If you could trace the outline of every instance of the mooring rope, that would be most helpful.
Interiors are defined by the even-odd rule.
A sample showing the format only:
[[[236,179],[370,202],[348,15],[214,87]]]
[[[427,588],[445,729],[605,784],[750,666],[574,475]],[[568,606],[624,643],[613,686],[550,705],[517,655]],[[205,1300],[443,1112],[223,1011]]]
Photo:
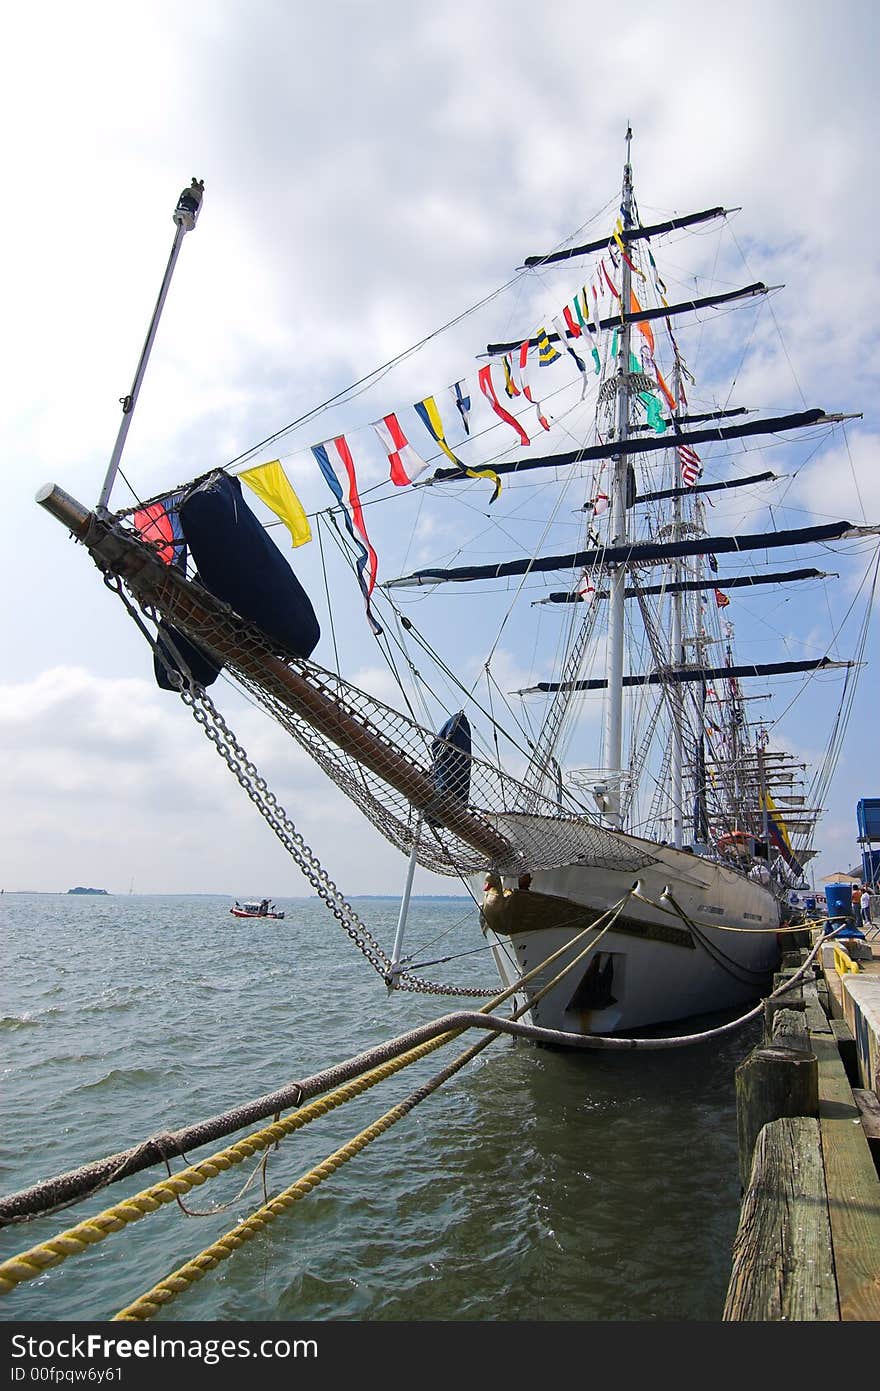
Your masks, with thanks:
[[[438,1036],[304,1107],[290,1116],[244,1138],[226,1149],[159,1182],[51,1239],[0,1264],[0,1295],[8,1293],[19,1284],[37,1277],[45,1270],[102,1241],[113,1232],[119,1231],[201,1184],[271,1146],[315,1119],[324,1115],[448,1042],[453,1035],[446,1030]]]
[[[572,947],[569,942],[507,988],[479,1012],[460,1012],[411,1032],[398,1041],[406,1051],[298,1111],[245,1138],[217,1154],[159,1182],[53,1238],[0,1264],[0,1296],[47,1270],[173,1201],[189,1190],[272,1145],[321,1116],[352,1099],[460,1035],[467,1027],[485,1027],[498,1033],[533,1006],[534,999],[519,1008],[510,1020],[489,1018],[489,1013]],[[592,948],[593,942],[546,984],[535,1000],[570,972]],[[631,891],[603,916],[610,920],[600,934],[611,927],[630,896]],[[412,1048],[413,1035],[425,1032],[430,1036]],[[545,1031],[558,1039],[568,1037],[560,1031]],[[478,1050],[492,1040],[491,1036],[476,1046]]]
[[[405,1116],[458,1071],[498,1035],[490,1034],[460,1055],[449,1065],[303,1175],[287,1188],[198,1254],[113,1316],[114,1321],[145,1321],[154,1317],[173,1299],[234,1253],[238,1248],[261,1233],[274,1221]]]
[[[462,1027],[497,1008],[528,984],[537,974],[555,964],[608,918],[616,917],[635,890],[634,884],[624,897],[574,937],[482,1006],[479,1013],[458,1012],[418,1027],[303,1080],[293,1082],[257,1100],[176,1132],[157,1135],[130,1149],[45,1180],[32,1187],[0,1199],[0,1227],[55,1212],[122,1179],[240,1130],[252,1123],[309,1100],[361,1074],[368,1068],[400,1055],[461,1020]],[[576,1035],[559,1034],[562,1040]]]
[[[499,1035],[494,1033],[472,1045],[438,1073],[372,1124],[302,1176],[292,1185],[226,1234],[114,1316],[117,1321],[147,1320],[155,1316],[164,1306],[258,1233],[387,1130],[468,1063]],[[518,1008],[510,1021],[483,1019],[490,1026],[517,1022],[517,1016],[530,1010],[534,1004],[577,965],[596,945],[597,937],[527,1002]],[[612,927],[632,893],[632,889],[605,915],[609,920],[599,934],[599,938]],[[530,974],[546,968],[549,958]]]
[[[348,1142],[245,1220],[114,1315],[114,1321],[146,1321],[156,1316],[169,1303],[265,1228],[408,1113],[492,1041],[494,1034],[474,1044],[444,1069]],[[624,1044],[680,1044],[683,1039],[673,1040],[612,1040]],[[822,944],[820,940],[792,979],[806,971]],[[559,1033],[527,1026],[523,1029],[527,1037]],[[734,1022],[738,1027],[765,1008],[763,1001],[748,1015]],[[483,1020],[490,1025],[516,1027],[515,1018],[510,1020]],[[708,1038],[730,1030],[731,1024],[704,1033],[701,1037]],[[608,930],[630,896],[626,894],[604,931]],[[559,975],[564,975],[580,960],[584,951]],[[791,988],[791,982],[787,982],[769,998]],[[533,1006],[534,998],[515,1013],[522,1013]],[[544,991],[556,983],[557,977],[545,986]],[[586,1041],[588,1036],[578,1036]]]
[[[212,1268],[404,1116],[501,1033],[549,1044],[591,1050],[659,1050],[692,1046],[738,1030],[763,1011],[767,1002],[792,990],[811,966],[821,947],[844,932],[845,926],[823,934],[791,977],[745,1015],[709,1030],[664,1038],[640,1038],[574,1034],[521,1023],[518,1016],[527,1011],[582,960],[611,926],[639,885],[635,886],[605,915],[609,920],[597,937],[509,1018],[495,1018],[488,1013],[566,952],[578,939],[556,951],[477,1012],[461,1011],[431,1022],[396,1040],[405,1051],[353,1081],[207,1159],[161,1181],[129,1199],[0,1265],[0,1295],[5,1293],[160,1208],[187,1191],[272,1145],[453,1040],[468,1028],[482,1028],[490,1032],[440,1072],[285,1190],[142,1298],[115,1316],[119,1319],[151,1317],[165,1303]],[[595,923],[578,937],[595,930]]]

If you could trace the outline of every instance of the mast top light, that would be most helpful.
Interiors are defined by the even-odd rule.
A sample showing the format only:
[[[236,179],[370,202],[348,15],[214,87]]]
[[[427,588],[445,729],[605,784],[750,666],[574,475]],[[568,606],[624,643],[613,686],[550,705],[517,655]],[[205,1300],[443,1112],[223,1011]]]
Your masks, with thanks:
[[[196,223],[200,209],[204,190],[204,181],[193,177],[190,186],[182,191],[178,200],[173,216],[174,222],[186,232],[192,230]]]

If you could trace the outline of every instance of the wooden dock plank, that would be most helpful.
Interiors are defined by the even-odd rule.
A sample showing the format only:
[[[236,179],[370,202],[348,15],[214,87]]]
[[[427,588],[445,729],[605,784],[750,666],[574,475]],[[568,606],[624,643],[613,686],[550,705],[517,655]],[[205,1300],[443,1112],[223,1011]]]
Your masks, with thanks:
[[[841,1320],[880,1320],[880,1185],[857,1107],[833,1034],[811,1033],[810,1042],[819,1064],[819,1120],[836,1279]]]
[[[722,1317],[726,1321],[837,1321],[840,1316],[837,1301],[819,1122],[811,1117],[785,1117],[765,1125],[758,1136],[750,1180],[743,1203],[738,1230],[734,1245],[732,1272]]]
[[[832,1019],[830,1021],[832,1033],[837,1043],[839,1053],[842,1060],[847,1077],[853,1090],[860,1086],[857,1045],[851,1029],[845,1019]]]
[[[803,996],[807,1027],[812,1032],[830,1034],[832,1030],[827,1015],[820,1002],[817,985],[814,981],[805,981],[803,985]]]

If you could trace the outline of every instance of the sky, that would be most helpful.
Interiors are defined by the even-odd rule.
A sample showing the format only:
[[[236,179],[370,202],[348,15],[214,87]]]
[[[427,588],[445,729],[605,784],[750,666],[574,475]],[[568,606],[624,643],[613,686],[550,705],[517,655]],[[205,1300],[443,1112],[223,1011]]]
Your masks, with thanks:
[[[586,0],[545,3],[276,3],[33,4],[7,16],[0,85],[5,145],[2,443],[7,483],[0,722],[0,887],[57,892],[79,884],[135,892],[294,896],[312,891],[175,697],[155,687],[149,651],[81,548],[33,500],[48,480],[90,506],[97,500],[171,246],[175,200],[194,175],[206,182],[198,227],[185,238],[123,457],[114,506],[157,493],[242,455],[512,280],[526,255],[551,249],[580,228],[604,236],[616,212],[627,122],[633,126],[633,164],[643,221],[720,205],[740,210],[725,241],[714,234],[670,247],[671,283],[786,284],[761,317],[746,318],[752,355],[724,359],[716,326],[687,339],[711,400],[719,397],[723,367],[737,369],[736,402],[778,412],[809,405],[862,414],[802,468],[785,497],[790,526],[807,513],[880,523],[877,400],[877,13],[870,3],[629,3],[624,17]],[[515,337],[572,279],[530,279],[401,363],[392,378],[250,455],[254,463],[280,456],[308,510],[328,505],[308,447],[466,375],[489,337]],[[345,894],[400,892],[406,866],[281,732],[221,682],[212,693],[300,831]],[[817,876],[856,863],[855,801],[880,794],[875,615],[843,755],[827,797]],[[332,667],[335,641],[356,681],[391,699],[347,573],[330,574],[339,607],[331,634],[320,553],[314,543],[294,560],[323,620],[316,660]],[[404,501],[389,523],[375,522],[381,581],[455,547],[452,514]],[[819,694],[801,707],[789,748],[821,753],[833,709]],[[805,618],[820,651],[833,618],[814,594],[774,613],[781,642]],[[845,597],[854,598],[868,559],[864,545],[853,560],[830,555]],[[459,606],[448,641],[466,667],[474,610]],[[737,615],[772,649],[766,609],[745,600]],[[523,665],[513,643],[498,653],[498,671],[515,683]],[[418,872],[414,891],[457,892],[458,884]],[[726,503],[712,521],[743,526],[748,516]],[[486,509],[473,493],[469,526]],[[380,477],[367,450],[365,481]]]

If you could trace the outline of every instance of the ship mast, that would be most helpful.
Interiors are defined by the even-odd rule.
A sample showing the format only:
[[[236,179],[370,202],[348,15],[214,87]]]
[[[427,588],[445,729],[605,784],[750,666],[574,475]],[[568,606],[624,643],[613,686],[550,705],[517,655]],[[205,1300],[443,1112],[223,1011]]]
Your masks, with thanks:
[[[679,686],[673,685],[670,692],[672,714],[671,785],[672,839],[674,847],[681,850],[683,843],[683,790],[684,694]],[[673,670],[682,667],[684,660],[682,623],[683,595],[680,587],[683,575],[683,563],[680,557],[675,557],[672,568],[673,586],[670,660]],[[681,539],[682,513],[682,498],[678,493],[674,500],[674,514],[672,538],[676,542]],[[676,354],[673,379],[673,397],[677,404],[680,398],[680,365]],[[676,450],[674,474],[676,488],[683,483],[679,456]]]
[[[622,561],[611,570],[606,661],[607,692],[605,709],[604,754],[606,781],[603,810],[607,824],[618,828],[622,825],[621,806],[623,696],[623,662],[626,566]],[[625,316],[630,305],[631,274],[627,258],[621,258],[621,323],[617,369],[617,442],[626,441],[629,433],[629,376],[631,327]],[[611,489],[611,519],[610,542],[611,546],[623,546],[627,539],[627,506],[629,461],[626,453],[621,453],[614,459]],[[628,126],[626,137],[626,160],[623,176],[621,209],[624,228],[631,226],[633,204],[630,154],[632,131]]]

